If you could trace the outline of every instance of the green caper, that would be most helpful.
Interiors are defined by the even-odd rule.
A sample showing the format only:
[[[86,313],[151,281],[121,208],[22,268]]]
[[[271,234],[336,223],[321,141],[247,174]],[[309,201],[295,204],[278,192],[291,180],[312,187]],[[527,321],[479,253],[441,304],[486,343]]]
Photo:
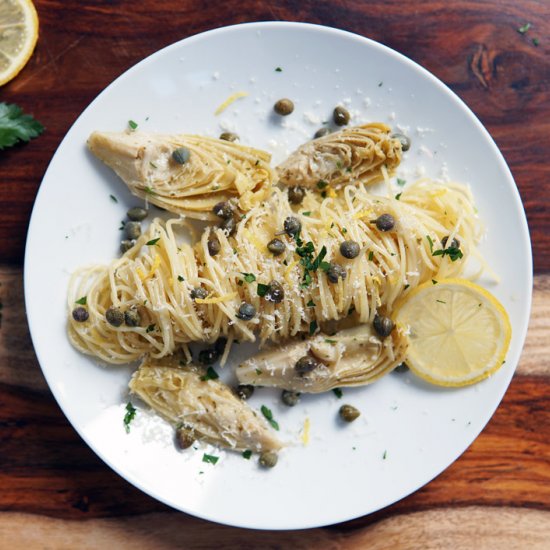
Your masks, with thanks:
[[[339,411],[339,415],[342,420],[349,423],[357,419],[361,415],[360,411],[351,405],[345,404],[340,407]]]
[[[133,239],[131,240],[122,240],[120,244],[120,249],[122,253],[124,253],[131,249],[134,245],[136,241]]]
[[[208,294],[207,290],[201,287],[194,287],[190,292],[190,296],[193,300],[198,299],[205,299],[208,295]]]
[[[126,223],[124,227],[126,236],[130,239],[130,240],[139,238],[141,234],[141,225],[139,222],[135,221],[131,221]]]
[[[290,216],[284,220],[284,232],[291,236],[298,234],[301,230],[301,224],[300,219]]]
[[[375,221],[376,226],[378,230],[386,232],[392,230],[395,225],[395,220],[392,215],[388,213],[384,213],[378,217]]]
[[[124,321],[124,315],[120,309],[115,307],[111,307],[105,312],[105,317],[108,323],[115,327],[121,326]]]
[[[338,321],[334,319],[332,319],[322,322],[321,323],[320,328],[322,333],[327,334],[325,335],[331,336],[335,335],[338,331]]]
[[[209,366],[214,364],[218,360],[220,355],[215,348],[207,348],[209,349],[204,349],[199,352],[198,356],[198,360],[201,364]]]
[[[329,281],[334,284],[340,279],[344,280],[347,275],[345,268],[337,263],[331,262],[329,267],[327,271],[327,277]]]
[[[402,151],[405,152],[409,150],[411,145],[411,141],[409,137],[403,134],[399,133],[395,133],[391,135],[391,139],[396,139],[400,141]]]
[[[277,465],[278,458],[277,454],[272,451],[266,451],[260,454],[259,463],[262,467],[268,468],[272,468]]]
[[[254,392],[254,386],[245,384],[239,384],[235,390],[235,392],[240,399],[245,400],[249,399],[252,395]]]
[[[288,198],[290,203],[295,204],[301,204],[305,196],[305,191],[303,187],[297,186],[292,186],[294,187],[289,187],[288,192]]]
[[[214,256],[218,254],[219,253],[221,249],[221,245],[218,238],[215,236],[211,236],[208,240],[207,245],[208,251],[210,255],[210,256]]]
[[[278,114],[282,116],[286,116],[292,113],[294,109],[294,104],[289,98],[284,98],[277,101],[274,105],[274,111]]]
[[[224,201],[218,203],[213,207],[212,212],[217,216],[223,219],[229,219],[233,217],[234,210],[232,205],[228,201]]]
[[[130,309],[124,312],[124,319],[125,323],[127,326],[136,327],[140,325],[141,319],[139,312],[135,309]]]
[[[190,151],[188,148],[184,147],[179,147],[172,152],[172,158],[176,163],[182,165],[189,161],[190,155]]]
[[[406,363],[402,363],[395,367],[394,371],[398,373],[404,373],[410,370]]]
[[[388,317],[380,315],[377,313],[374,318],[373,322],[373,326],[378,335],[382,338],[385,338],[390,335],[394,327],[393,321]]]
[[[309,355],[305,355],[298,360],[295,364],[294,368],[297,374],[302,375],[306,374],[312,371],[321,365],[318,363],[316,359]]]
[[[323,137],[329,134],[330,132],[329,128],[327,127],[322,127],[316,131],[314,135],[314,139],[319,139],[317,138]]]
[[[281,303],[284,298],[284,288],[279,282],[275,281],[271,281],[268,286],[268,288],[265,294],[265,299],[274,303]]]
[[[127,215],[130,220],[133,221],[142,221],[147,217],[148,213],[144,208],[138,207],[133,207],[127,211]]]
[[[340,243],[340,252],[342,256],[348,259],[354,259],[359,255],[360,251],[360,245],[356,242],[352,240],[348,240]]]
[[[176,441],[179,448],[183,450],[189,448],[195,442],[195,438],[193,430],[185,427],[180,427],[176,429]]]
[[[448,248],[454,248],[459,249],[460,247],[460,242],[457,238],[453,238],[449,247]],[[446,236],[442,238],[441,242],[443,249],[447,248],[448,236]]]
[[[251,304],[244,301],[240,306],[238,311],[236,315],[239,319],[246,321],[250,321],[256,315],[256,311],[255,307]]]
[[[237,225],[236,221],[234,217],[230,217],[230,218],[223,220],[219,226],[226,234],[228,236],[232,235],[235,232]]]
[[[337,106],[333,112],[333,117],[334,123],[338,126],[344,126],[348,124],[350,119],[350,114],[347,109],[341,106]]]
[[[239,137],[236,133],[230,132],[224,132],[220,134],[219,139],[231,142],[236,142],[239,138]]]
[[[283,390],[281,397],[284,404],[290,407],[297,405],[300,400],[300,395],[302,395],[298,392],[287,390]]]
[[[267,246],[268,249],[274,256],[278,256],[284,253],[286,248],[285,244],[279,239],[275,238],[269,242]]]
[[[73,319],[78,322],[84,322],[88,320],[89,316],[87,309],[81,306],[80,306],[73,309],[72,314]]]

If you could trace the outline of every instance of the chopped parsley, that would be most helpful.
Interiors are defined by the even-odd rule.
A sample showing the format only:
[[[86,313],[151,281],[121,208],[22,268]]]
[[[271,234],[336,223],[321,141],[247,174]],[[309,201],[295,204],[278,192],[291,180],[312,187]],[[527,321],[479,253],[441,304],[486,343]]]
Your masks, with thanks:
[[[397,178],[397,185],[402,186],[404,186],[406,184],[406,180],[401,178]]]
[[[149,324],[146,329],[146,333],[149,333],[155,330],[156,326],[155,324]]]
[[[434,285],[438,284],[438,281],[434,279],[432,279],[432,284]]]
[[[540,42],[538,38],[533,38],[532,41],[533,45],[537,47],[539,46]]]
[[[183,276],[179,275],[178,276],[177,278],[179,282],[183,282],[185,280]]]
[[[395,198],[396,200],[400,200],[400,198],[402,194],[401,192],[397,194],[396,193]]]
[[[311,299],[307,302],[306,306],[309,307],[315,307],[315,304],[313,300]]]
[[[148,186],[146,186],[144,190],[145,190],[146,193],[153,196],[153,195],[157,195],[156,194],[152,187]]]
[[[132,129],[130,130],[136,130],[138,126],[138,125],[135,121],[131,120],[129,120],[128,122],[128,126]]]
[[[262,374],[263,371],[261,369],[257,368],[256,367],[255,372],[258,376]]]
[[[309,216],[307,217],[311,216],[311,211],[306,211],[301,213],[303,214],[301,215],[307,216]]]
[[[151,167],[157,169],[155,168],[159,168],[158,167],[155,163],[150,161],[149,163]]]
[[[214,465],[218,462],[219,458],[219,457],[212,455],[211,455],[204,453],[203,456],[202,461],[206,463],[209,463]]]
[[[532,26],[531,23],[528,22],[526,23],[518,28],[517,27],[517,31],[521,34],[525,34],[531,27]]]
[[[338,342],[335,340],[326,338],[324,339],[325,343],[331,344],[335,344]]]
[[[320,190],[322,190],[328,186],[328,182],[327,182],[323,180],[319,180],[317,183],[317,188]]]
[[[77,304],[82,305],[86,305],[87,303],[87,296],[84,296],[74,302]]]
[[[370,251],[368,256],[368,260],[371,261],[374,259],[374,255],[373,251]]]
[[[315,321],[311,321],[309,325],[309,335],[312,336],[316,331],[318,327],[318,325],[316,321],[314,320]]]
[[[342,390],[339,388],[333,388],[333,392],[338,399],[342,398],[343,394]]]
[[[250,273],[244,273],[243,271],[242,275],[244,276],[244,281],[248,283],[252,283],[252,282],[256,281],[256,277],[254,274]]]
[[[245,459],[249,460],[252,454],[252,451],[250,450],[246,450],[242,452],[242,457]]]
[[[118,200],[114,195],[110,194],[110,198],[114,203],[118,203]]]
[[[463,258],[463,254],[459,247],[452,246],[447,248],[434,251],[432,251],[432,256],[443,256],[448,255],[452,262],[454,262],[459,259]]]
[[[128,402],[126,406],[126,412],[124,417],[123,422],[125,429],[125,430],[128,434],[130,431],[130,424],[135,417],[136,415],[136,410],[134,406],[133,406],[131,402]]]
[[[213,380],[220,378],[218,374],[212,366],[209,366],[206,372],[201,378],[202,381]]]
[[[426,235],[426,237],[428,241],[430,249],[430,251],[432,254],[433,256],[433,241],[429,235]]]
[[[378,87],[382,87],[383,83],[383,81],[381,81],[378,83]]]
[[[283,69],[280,67],[276,67],[275,70],[275,72],[282,72]]]
[[[153,239],[147,242],[146,245],[149,246],[153,246],[157,244],[160,239],[160,237]]]
[[[387,450],[384,450],[384,452],[382,456],[382,459],[385,460],[386,460],[387,456]]]
[[[257,288],[257,292],[258,296],[263,297],[264,297],[269,289],[269,285],[258,283]]]
[[[345,234],[347,233],[347,229],[346,228],[342,228],[342,233]]]
[[[436,299],[436,302],[444,304],[448,303],[447,302],[442,300]]]
[[[274,420],[272,411],[269,408],[264,405],[261,406],[261,411],[263,415],[275,430],[279,430],[279,424]]]

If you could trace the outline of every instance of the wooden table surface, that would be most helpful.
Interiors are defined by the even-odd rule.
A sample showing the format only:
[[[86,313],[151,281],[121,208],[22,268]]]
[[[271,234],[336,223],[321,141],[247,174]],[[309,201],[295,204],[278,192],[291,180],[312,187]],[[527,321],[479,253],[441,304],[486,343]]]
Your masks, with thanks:
[[[199,3],[186,0],[99,1],[35,0],[40,20],[40,40],[28,65],[17,78],[0,89],[0,101],[15,102],[35,115],[48,129],[38,140],[0,153],[0,353],[0,548],[94,548],[109,545],[118,548],[473,548],[550,548],[550,531],[550,183],[550,3],[546,0],[425,0],[317,0],[268,2],[249,0]],[[533,243],[535,282],[533,311],[526,347],[507,394],[488,426],[462,457],[435,480],[411,496],[375,514],[343,524],[309,531],[259,532],[216,525],[176,512],[147,496],[113,473],[80,439],[61,412],[48,389],[32,349],[24,310],[22,280],[24,245],[31,208],[45,170],[57,146],[78,115],[107,84],[142,58],[173,42],[206,30],[235,23],[266,20],[304,21],[337,27],[375,39],[414,59],[451,87],[472,109],[492,134],[513,172],[525,206]],[[517,29],[528,21],[533,26],[523,35]]]

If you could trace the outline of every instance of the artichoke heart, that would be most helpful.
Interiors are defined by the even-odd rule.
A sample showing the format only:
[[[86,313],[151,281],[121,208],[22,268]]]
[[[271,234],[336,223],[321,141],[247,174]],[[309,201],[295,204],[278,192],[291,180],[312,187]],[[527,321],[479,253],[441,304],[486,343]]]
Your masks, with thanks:
[[[276,387],[288,390],[309,393],[321,393],[338,387],[357,386],[369,384],[391,371],[404,360],[407,344],[406,335],[397,327],[388,338],[382,339],[374,332],[371,325],[365,324],[342,330],[330,337],[320,333],[311,339],[294,341],[276,348],[268,349],[239,365],[236,372],[239,382],[245,384]],[[303,373],[297,372],[295,365],[303,357],[312,357],[317,365],[311,372]]]
[[[350,183],[375,183],[383,178],[382,167],[385,166],[390,176],[400,163],[402,151],[400,140],[391,137],[389,127],[382,123],[372,123],[361,126],[348,128],[305,143],[288,157],[284,162],[277,167],[277,171],[280,183],[291,186],[315,187],[320,182],[325,182],[334,187]]]
[[[156,412],[175,425],[181,424],[192,432],[196,438],[214,445],[219,445],[234,450],[275,451],[283,446],[272,433],[266,422],[251,408],[234,394],[229,387],[217,379],[208,379],[201,367],[190,365],[179,367],[178,356],[170,356],[161,360],[145,359],[133,376],[129,385],[131,392],[136,394]]]
[[[266,152],[227,141],[194,135],[167,135],[138,132],[96,132],[91,133],[87,143],[92,153],[112,169],[126,184],[133,194],[171,212],[181,214],[191,218],[214,221],[218,219],[211,211],[218,202],[233,200],[242,210],[247,211],[267,197],[272,184],[273,174],[270,166],[271,156]],[[174,159],[173,152],[184,149],[185,153],[179,161]]]

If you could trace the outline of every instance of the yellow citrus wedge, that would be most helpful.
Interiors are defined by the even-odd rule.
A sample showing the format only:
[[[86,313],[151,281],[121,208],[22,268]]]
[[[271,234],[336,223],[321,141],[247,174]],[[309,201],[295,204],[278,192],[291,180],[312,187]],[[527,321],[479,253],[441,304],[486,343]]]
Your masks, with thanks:
[[[31,56],[38,38],[38,17],[34,6],[31,0],[0,0],[0,86],[14,78],[24,67]]]
[[[496,298],[485,289],[469,281],[460,279],[444,279],[435,284],[430,281],[413,290],[395,309],[394,321],[408,333],[409,343],[405,362],[414,373],[432,383],[441,386],[466,386],[484,379],[499,369],[504,362],[511,338],[511,325],[506,311]]]

